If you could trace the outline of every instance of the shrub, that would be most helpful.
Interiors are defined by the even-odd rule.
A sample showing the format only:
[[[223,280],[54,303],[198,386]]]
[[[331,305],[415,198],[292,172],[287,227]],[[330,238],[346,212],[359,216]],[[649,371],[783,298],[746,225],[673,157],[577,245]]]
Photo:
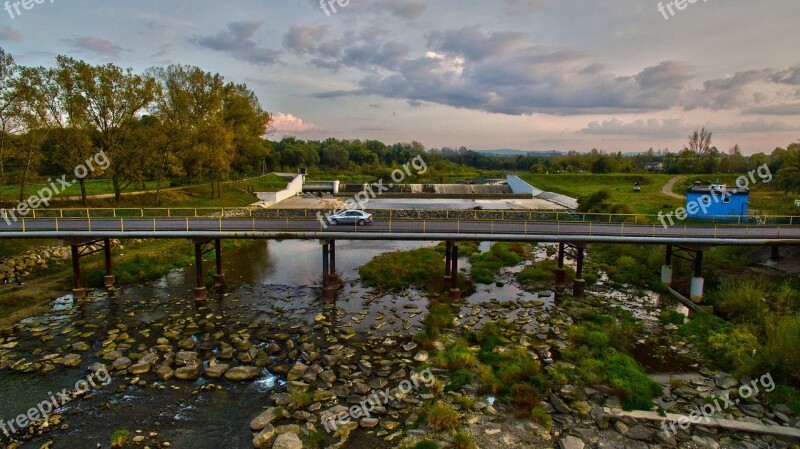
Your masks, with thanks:
[[[509,243],[501,242],[493,244],[489,251],[482,253],[475,253],[470,257],[471,269],[471,276],[475,282],[483,284],[490,284],[494,282],[495,275],[504,267],[514,266],[520,263],[527,251],[527,247],[518,243]]]
[[[119,429],[112,433],[110,443],[112,448],[122,448],[128,441],[130,437],[130,432],[126,429]]]
[[[457,432],[454,436],[452,445],[454,449],[475,449],[471,434],[467,432]]]
[[[680,325],[684,324],[686,317],[682,314],[676,311],[671,309],[667,309],[662,311],[659,316],[659,321],[663,324],[671,324]]]
[[[454,372],[451,376],[450,381],[445,388],[445,391],[458,391],[466,385],[470,384],[474,379],[475,375],[472,371],[465,368],[460,368]]]
[[[785,316],[779,319],[777,323],[768,330],[766,344],[764,349],[766,357],[771,367],[786,377],[796,382],[800,382],[800,316]]]
[[[470,367],[474,366],[476,362],[474,353],[465,339],[458,339],[448,345],[444,351],[442,351],[437,355],[436,360],[438,365],[453,370],[458,370],[466,367]]]
[[[414,446],[414,449],[439,449],[439,447],[437,443],[433,441],[429,440],[423,440],[419,442]]]
[[[541,402],[541,397],[536,389],[531,385],[523,383],[516,383],[511,388],[511,401],[517,418],[531,418],[534,407]]]
[[[724,282],[718,290],[712,294],[710,300],[720,312],[724,316],[735,322],[746,323],[759,323],[768,313],[769,309],[766,303],[763,299],[765,287],[762,283],[752,280],[744,279],[746,280],[734,280]]]
[[[553,421],[551,416],[543,406],[535,406],[531,413],[531,417],[533,421],[537,423],[549,431],[551,430],[553,425]]]
[[[438,432],[450,431],[456,429],[459,424],[459,415],[451,406],[443,402],[437,402],[428,410],[427,417],[427,424],[433,431]]]
[[[436,279],[441,278],[444,274],[444,263],[439,252],[430,248],[423,248],[413,250],[388,253],[377,256],[358,270],[364,284],[371,287],[392,288],[396,289],[409,287],[413,285],[432,285]]]

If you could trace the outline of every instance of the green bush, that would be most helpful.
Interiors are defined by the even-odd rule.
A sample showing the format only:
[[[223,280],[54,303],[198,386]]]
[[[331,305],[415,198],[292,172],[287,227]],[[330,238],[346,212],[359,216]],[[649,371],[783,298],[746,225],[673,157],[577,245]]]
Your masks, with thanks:
[[[765,355],[771,367],[783,377],[791,380],[796,383],[800,383],[800,316],[796,315],[794,316],[785,316],[779,319],[776,324],[769,329],[767,333],[767,341],[764,349]]]
[[[443,402],[436,402],[427,412],[427,424],[434,432],[442,432],[454,430],[459,426],[460,419],[458,414],[450,405]]]
[[[445,391],[458,391],[465,386],[473,382],[475,376],[473,371],[469,370],[465,368],[460,368],[452,374],[450,378],[450,382],[445,386]]]
[[[659,321],[663,324],[669,324],[682,325],[685,323],[686,317],[685,315],[676,311],[671,309],[667,309],[662,311],[659,316]]]
[[[742,279],[740,280],[733,280],[724,282],[718,290],[710,295],[710,300],[715,307],[722,315],[735,322],[744,323],[758,323],[768,314],[769,309],[764,299],[765,286],[760,282],[750,279]]]
[[[359,273],[364,284],[371,287],[377,287],[389,289],[407,288],[411,286],[421,286],[432,285],[444,275],[444,263],[440,253],[434,249],[426,248],[407,251],[400,251],[378,255],[365,265],[359,268]]]
[[[502,242],[493,244],[489,251],[482,253],[475,253],[470,257],[471,271],[471,276],[475,282],[483,284],[489,284],[494,283],[494,278],[501,268],[518,265],[527,252],[527,246],[519,243],[511,243]]]
[[[439,445],[435,442],[430,440],[423,440],[419,442],[414,446],[414,449],[439,449]]]

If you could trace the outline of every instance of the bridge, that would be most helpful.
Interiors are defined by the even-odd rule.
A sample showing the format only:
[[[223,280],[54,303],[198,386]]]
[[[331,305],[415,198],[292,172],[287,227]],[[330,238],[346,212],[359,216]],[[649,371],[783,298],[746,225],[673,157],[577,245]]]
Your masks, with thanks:
[[[583,272],[585,248],[592,243],[618,243],[664,245],[666,250],[661,280],[669,285],[672,280],[672,255],[688,258],[695,266],[690,295],[694,301],[701,301],[703,293],[702,263],[703,251],[712,246],[771,246],[776,259],[779,245],[800,245],[800,217],[756,217],[743,223],[688,223],[666,227],[654,216],[638,215],[588,214],[533,211],[461,211],[403,210],[375,211],[376,221],[366,226],[347,225],[333,226],[327,223],[320,212],[311,210],[195,209],[66,209],[41,211],[36,216],[0,221],[0,238],[56,238],[66,240],[72,247],[75,295],[83,295],[79,260],[93,244],[102,243],[106,257],[106,286],[112,286],[114,281],[109,241],[113,238],[182,238],[194,241],[197,270],[196,298],[204,299],[206,294],[202,275],[202,255],[213,248],[217,264],[216,286],[224,287],[220,239],[318,239],[323,246],[323,288],[330,297],[336,285],[335,240],[406,240],[447,242],[445,263],[452,293],[457,296],[458,243],[462,241],[497,241],[550,242],[559,243],[557,283],[563,283],[565,278],[564,259],[568,249],[573,250],[577,265],[574,293],[580,297],[584,291]]]

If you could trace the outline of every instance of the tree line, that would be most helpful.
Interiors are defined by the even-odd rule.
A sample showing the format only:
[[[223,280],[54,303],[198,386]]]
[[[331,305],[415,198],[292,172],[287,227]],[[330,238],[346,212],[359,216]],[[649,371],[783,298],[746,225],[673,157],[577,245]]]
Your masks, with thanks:
[[[254,167],[260,167],[269,147],[263,138],[271,116],[263,110],[256,95],[243,84],[227,83],[221,75],[206,72],[197,67],[180,65],[150,68],[140,75],[112,64],[94,65],[65,56],[58,56],[54,67],[29,67],[17,65],[12,55],[0,48],[0,186],[14,181],[20,187],[20,202],[25,198],[25,187],[40,177],[71,173],[75,166],[102,151],[111,162],[103,176],[109,177],[117,202],[125,189],[133,185],[141,185],[146,180],[157,181],[157,193],[168,178],[177,177],[211,182],[211,196],[219,196],[219,183],[232,173],[251,173]],[[79,179],[83,203],[86,204],[86,179]]]

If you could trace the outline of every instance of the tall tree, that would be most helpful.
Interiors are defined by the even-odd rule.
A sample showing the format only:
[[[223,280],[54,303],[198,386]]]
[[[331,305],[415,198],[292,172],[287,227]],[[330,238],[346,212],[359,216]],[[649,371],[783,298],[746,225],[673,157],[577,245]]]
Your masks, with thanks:
[[[92,130],[94,142],[98,150],[104,151],[110,162],[109,166],[116,202],[120,200],[122,191],[141,176],[144,163],[136,148],[125,148],[123,144],[132,124],[143,110],[153,102],[155,94],[155,80],[132,73],[130,68],[125,70],[112,64],[92,66],[84,62],[61,56],[58,61],[59,66],[74,75],[75,94],[82,97],[85,107],[85,125]]]
[[[712,132],[703,126],[700,130],[695,129],[693,133],[689,137],[689,149],[702,156],[707,154],[711,150]]]
[[[12,113],[12,106],[18,97],[18,91],[15,87],[15,80],[19,72],[19,68],[16,64],[11,54],[0,48],[0,181],[1,183],[5,175],[5,163],[7,155],[7,151],[13,134],[19,129],[20,123],[17,115]]]

